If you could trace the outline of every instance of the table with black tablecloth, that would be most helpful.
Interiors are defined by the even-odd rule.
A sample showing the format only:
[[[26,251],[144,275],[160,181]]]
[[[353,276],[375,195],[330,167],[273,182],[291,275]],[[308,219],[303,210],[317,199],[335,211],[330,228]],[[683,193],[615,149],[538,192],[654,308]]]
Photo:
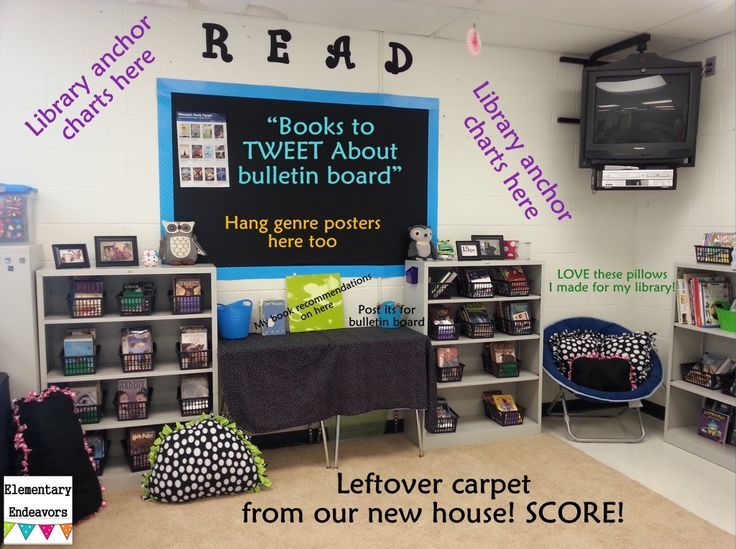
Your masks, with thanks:
[[[245,340],[220,340],[218,355],[222,393],[227,410],[238,426],[253,433],[265,433],[322,421],[332,416],[364,414],[371,411],[393,409],[434,410],[436,405],[436,389],[431,342],[426,336],[407,328],[390,329],[378,328],[352,328],[287,334],[280,336],[263,336],[251,333]]]

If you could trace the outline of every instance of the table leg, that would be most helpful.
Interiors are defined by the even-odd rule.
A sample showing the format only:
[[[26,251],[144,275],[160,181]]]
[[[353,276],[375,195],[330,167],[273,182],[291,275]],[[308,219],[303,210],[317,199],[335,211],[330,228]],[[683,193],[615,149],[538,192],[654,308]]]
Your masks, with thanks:
[[[321,434],[323,441],[324,452],[325,454],[326,468],[331,468],[329,456],[325,425],[323,420],[321,420],[320,423],[321,430]]]
[[[341,416],[336,414],[336,427],[335,442],[334,459],[334,463],[333,468],[337,469],[338,467],[339,444],[340,438],[340,422]]]
[[[424,431],[423,424],[424,414],[424,410],[422,410],[422,417],[420,421],[420,409],[415,409],[416,422],[417,426],[417,432],[419,448],[419,455],[420,457],[424,456],[424,437],[423,435]]]

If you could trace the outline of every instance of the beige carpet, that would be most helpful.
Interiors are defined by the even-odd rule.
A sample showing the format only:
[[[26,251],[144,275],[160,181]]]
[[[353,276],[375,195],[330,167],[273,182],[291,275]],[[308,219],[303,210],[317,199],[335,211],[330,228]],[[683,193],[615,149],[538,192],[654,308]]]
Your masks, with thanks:
[[[142,502],[137,491],[108,492],[108,507],[95,518],[80,524],[73,533],[76,548],[158,547],[227,548],[242,547],[284,548],[299,547],[341,548],[414,548],[495,547],[502,548],[577,547],[648,548],[659,547],[726,549],[736,547],[736,539],[639,484],[550,435],[449,450],[433,450],[421,459],[403,434],[345,441],[341,445],[341,468],[345,486],[352,478],[364,478],[371,471],[386,479],[443,478],[438,495],[337,494],[337,471],[325,469],[321,445],[265,451],[273,487],[260,493],[214,498],[181,505]],[[533,500],[541,504],[548,501],[595,502],[599,507],[597,517],[604,518],[600,507],[605,501],[620,502],[611,505],[611,523],[562,523],[526,522],[531,516],[526,507]],[[434,501],[444,508],[506,509],[513,503],[514,522],[477,524],[433,524]],[[528,493],[503,493],[492,500],[490,495],[460,495],[452,493],[452,482],[458,478],[520,479],[529,477]],[[302,508],[304,517],[303,524],[244,523],[242,506],[247,501],[260,508]],[[369,524],[369,507],[422,508],[418,524]],[[357,508],[352,524],[317,524],[312,517],[316,508]],[[575,508],[570,504],[562,510],[566,519],[574,516]],[[550,506],[544,516],[558,518],[556,508]]]

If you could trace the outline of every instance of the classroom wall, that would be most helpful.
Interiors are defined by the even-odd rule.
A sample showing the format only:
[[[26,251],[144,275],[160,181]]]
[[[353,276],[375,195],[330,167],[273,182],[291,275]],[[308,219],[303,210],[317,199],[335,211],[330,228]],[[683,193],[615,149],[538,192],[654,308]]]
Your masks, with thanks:
[[[702,116],[699,167],[680,179],[680,190],[672,194],[590,193],[588,172],[577,168],[578,126],[557,124],[556,116],[578,116],[581,67],[558,63],[558,54],[527,49],[485,46],[480,57],[471,59],[460,42],[143,5],[102,1],[8,0],[0,3],[0,79],[3,83],[0,113],[4,129],[0,134],[0,180],[39,187],[37,240],[43,244],[47,262],[51,262],[51,242],[86,242],[92,252],[94,235],[137,234],[140,250],[157,247],[160,224],[155,78],[160,77],[438,97],[440,101],[439,181],[439,238],[454,240],[468,238],[471,233],[494,234],[532,242],[532,258],[546,260],[547,280],[556,280],[556,269],[567,267],[616,270],[665,264],[669,270],[673,256],[688,254],[686,243],[698,235],[715,207],[721,225],[732,212],[718,198],[728,194],[727,178],[733,179],[733,161],[724,164],[725,151],[733,150],[733,123],[728,126],[731,150],[721,141],[725,126],[716,115]],[[491,171],[462,124],[466,116],[483,114],[471,91],[486,79],[497,93],[503,110],[547,178],[554,182],[574,219],[559,221],[536,195],[541,215],[533,221],[526,220],[502,182],[503,178]],[[152,27],[114,68],[117,74],[146,48],[157,58],[124,92],[116,91],[114,101],[71,142],[62,139],[58,125],[35,138],[23,125],[37,108],[45,108],[82,74],[90,75],[90,65],[113,45],[114,36],[125,32],[145,15]],[[569,316],[592,315],[639,327],[660,326],[668,300],[629,299],[610,293],[558,294],[545,294],[544,324]],[[220,281],[220,302],[285,296],[284,280]],[[344,294],[348,314],[355,314],[359,305],[403,297],[403,279],[378,280]],[[228,27],[231,63],[202,58],[204,39],[203,22],[216,22]],[[703,102],[713,95],[707,85],[718,83],[719,110],[733,118],[733,99],[726,105],[726,92],[733,80],[733,52],[722,42],[723,72],[707,82]],[[355,70],[327,69],[324,63],[326,47],[342,34],[349,34]],[[289,65],[266,62],[269,46],[266,30],[286,27],[292,34]],[[409,47],[415,59],[412,69],[399,75],[388,74],[382,64],[391,57],[387,44],[394,39]],[[653,263],[649,254],[658,242],[667,242],[667,251]],[[703,60],[706,51],[693,48],[681,54]],[[92,82],[98,90],[111,84],[106,75]],[[632,312],[639,311],[648,319],[639,323]]]

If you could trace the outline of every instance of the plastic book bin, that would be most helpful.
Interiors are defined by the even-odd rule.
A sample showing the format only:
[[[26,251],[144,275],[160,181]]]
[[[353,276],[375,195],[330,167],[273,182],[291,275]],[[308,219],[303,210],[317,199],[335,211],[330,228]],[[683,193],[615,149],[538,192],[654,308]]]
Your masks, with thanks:
[[[253,304],[251,300],[245,299],[226,305],[222,304],[218,304],[218,336],[224,339],[245,339],[249,333],[250,322]]]
[[[731,332],[736,332],[736,312],[725,309],[719,303],[716,307],[716,312],[719,323],[721,329]]]
[[[15,185],[0,183],[0,244],[26,244],[33,241],[34,223],[33,223],[35,200],[37,189],[22,185]]]

